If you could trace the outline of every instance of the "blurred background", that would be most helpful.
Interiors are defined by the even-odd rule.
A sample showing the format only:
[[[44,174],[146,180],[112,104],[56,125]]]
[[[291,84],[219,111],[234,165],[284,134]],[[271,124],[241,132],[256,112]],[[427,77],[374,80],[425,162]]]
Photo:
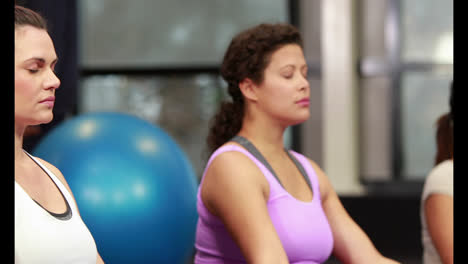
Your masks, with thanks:
[[[421,263],[422,249],[420,235],[419,201],[425,177],[433,166],[435,154],[435,122],[437,117],[448,110],[449,85],[453,77],[453,2],[436,0],[200,0],[66,0],[24,0],[16,2],[38,11],[47,18],[59,59],[56,70],[62,84],[58,91],[53,122],[31,129],[25,139],[25,150],[30,151],[48,131],[65,120],[84,113],[103,111],[130,113],[161,127],[178,143],[189,158],[199,179],[208,157],[205,141],[210,121],[220,102],[226,98],[226,85],[218,73],[223,54],[232,37],[239,31],[262,22],[286,22],[296,25],[303,35],[311,89],[311,119],[287,130],[285,140],[287,146],[306,155],[317,162],[328,175],[349,213],[367,233],[382,253],[406,263]],[[326,263],[339,263],[332,258]]]

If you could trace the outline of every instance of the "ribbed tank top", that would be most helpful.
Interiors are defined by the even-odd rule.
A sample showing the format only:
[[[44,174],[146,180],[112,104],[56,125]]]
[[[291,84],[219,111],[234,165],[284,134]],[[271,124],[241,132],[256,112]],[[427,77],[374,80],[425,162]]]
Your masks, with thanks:
[[[53,214],[42,207],[28,195],[22,187],[15,181],[15,263],[38,264],[50,264],[55,263],[59,264],[68,263],[96,263],[97,255],[97,250],[95,242],[90,232],[79,215],[75,204],[71,195],[59,179],[38,160],[32,156],[28,154],[47,174],[51,178],[62,194],[66,201],[68,209],[66,214],[61,215]]]
[[[329,257],[333,248],[333,237],[328,221],[322,207],[318,179],[313,168],[306,157],[294,151],[290,151],[302,166],[312,186],[313,198],[310,202],[301,201],[295,198],[284,189],[269,169],[245,148],[235,145],[225,145],[216,150],[211,156],[206,166],[197,194],[197,205],[198,217],[195,246],[197,251],[195,257],[195,264],[215,264],[219,263],[228,264],[246,263],[240,249],[229,234],[222,221],[216,216],[210,213],[203,203],[200,190],[207,169],[216,156],[229,151],[237,151],[242,153],[254,162],[268,181],[270,188],[269,198],[267,204],[269,215],[288,257],[290,263],[299,264],[315,264],[325,262]]]

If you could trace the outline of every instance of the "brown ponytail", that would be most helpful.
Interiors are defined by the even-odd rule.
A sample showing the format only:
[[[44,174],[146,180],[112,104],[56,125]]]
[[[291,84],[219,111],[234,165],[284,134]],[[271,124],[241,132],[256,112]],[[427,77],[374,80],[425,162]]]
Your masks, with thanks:
[[[270,61],[271,54],[281,47],[287,44],[296,44],[303,47],[301,36],[297,28],[291,25],[279,23],[281,24],[261,24],[240,33],[233,38],[224,56],[220,72],[222,77],[228,84],[228,92],[232,98],[232,102],[223,102],[220,107],[218,113],[214,116],[207,140],[208,148],[211,153],[236,135],[241,129],[245,109],[244,96],[237,85],[246,78],[251,79],[254,83],[259,84],[263,81],[264,72]]]
[[[211,128],[209,134],[207,138],[207,143],[210,150],[212,152],[225,143],[230,139],[236,135],[240,130],[242,125],[243,113],[243,104],[236,104],[232,102],[223,102],[220,107],[219,112],[214,116],[213,121],[214,124]]]

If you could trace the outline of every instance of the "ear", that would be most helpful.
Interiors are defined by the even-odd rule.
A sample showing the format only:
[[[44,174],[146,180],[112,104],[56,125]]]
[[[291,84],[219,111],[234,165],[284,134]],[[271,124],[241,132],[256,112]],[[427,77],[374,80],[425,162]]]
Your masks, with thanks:
[[[239,83],[239,88],[246,99],[254,101],[258,101],[258,97],[256,93],[256,85],[251,79],[247,78],[246,78]]]

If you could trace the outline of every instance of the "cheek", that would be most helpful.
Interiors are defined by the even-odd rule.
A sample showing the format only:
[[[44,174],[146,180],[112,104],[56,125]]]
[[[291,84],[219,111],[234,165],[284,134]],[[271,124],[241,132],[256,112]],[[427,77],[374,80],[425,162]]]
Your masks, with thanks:
[[[285,82],[281,80],[277,80],[279,81],[268,83],[265,90],[265,96],[267,99],[268,103],[272,105],[276,105],[277,107],[284,106],[290,104],[292,99],[293,93],[291,88],[289,88],[288,83]]]
[[[35,89],[32,81],[24,76],[19,75],[19,76],[15,75],[15,109],[19,108],[19,107],[23,108],[34,101],[35,94],[37,89]]]

